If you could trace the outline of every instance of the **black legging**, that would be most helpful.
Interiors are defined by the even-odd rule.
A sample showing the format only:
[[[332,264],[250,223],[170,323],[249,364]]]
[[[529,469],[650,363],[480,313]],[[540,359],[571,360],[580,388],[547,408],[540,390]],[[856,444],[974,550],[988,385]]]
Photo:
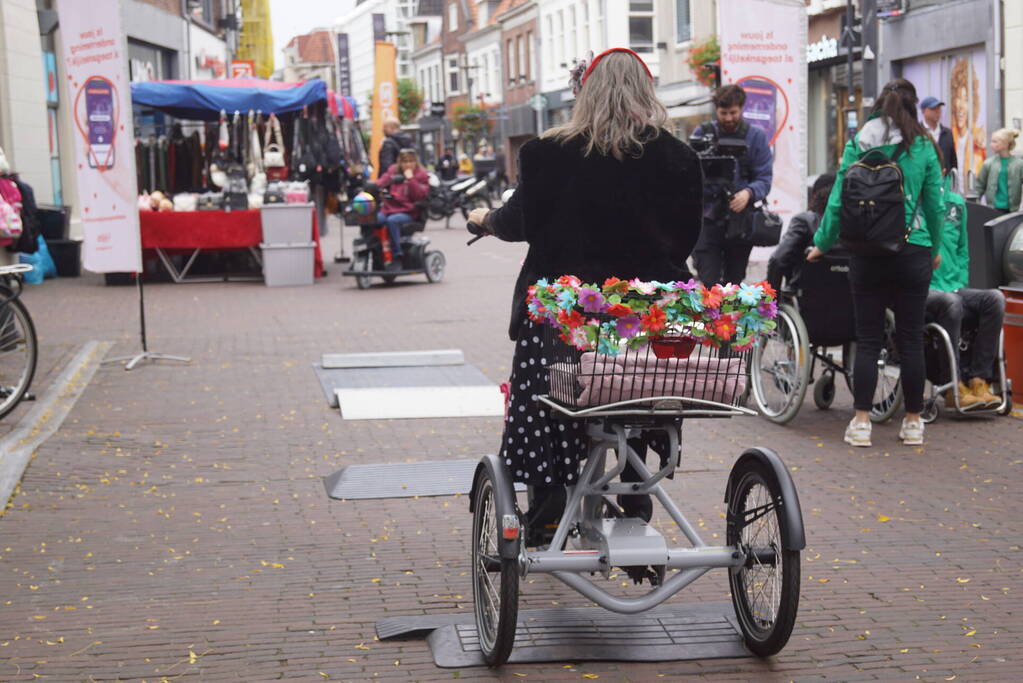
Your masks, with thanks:
[[[930,248],[908,244],[894,256],[855,256],[851,259],[850,272],[856,322],[856,350],[854,370],[854,406],[856,410],[871,410],[877,379],[877,363],[883,342],[885,309],[890,307],[895,315],[896,340],[906,413],[918,413],[922,411],[924,383],[923,330],[927,295],[932,272],[932,257]]]

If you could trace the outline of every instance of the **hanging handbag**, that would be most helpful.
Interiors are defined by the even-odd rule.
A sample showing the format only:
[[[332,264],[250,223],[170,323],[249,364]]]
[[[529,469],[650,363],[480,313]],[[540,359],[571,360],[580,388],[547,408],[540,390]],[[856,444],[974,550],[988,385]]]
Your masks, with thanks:
[[[230,138],[226,116],[226,112],[223,109],[220,116],[217,148],[213,152],[209,169],[209,174],[210,184],[219,188],[223,188],[227,182],[227,178],[225,170],[228,160],[228,150],[230,146]]]
[[[247,153],[247,161],[246,168],[248,177],[253,178],[258,174],[263,173],[263,156],[260,147],[260,143],[258,127],[258,120],[260,115],[250,110],[248,113],[248,123],[250,131],[249,138],[250,138]]]
[[[765,202],[754,210],[752,221],[751,241],[754,246],[768,247],[779,245],[782,229],[782,220],[777,213],[769,211]]]
[[[283,138],[279,119],[271,113],[266,125],[263,154],[263,165],[269,179],[276,180],[286,179],[288,174],[283,147]]]

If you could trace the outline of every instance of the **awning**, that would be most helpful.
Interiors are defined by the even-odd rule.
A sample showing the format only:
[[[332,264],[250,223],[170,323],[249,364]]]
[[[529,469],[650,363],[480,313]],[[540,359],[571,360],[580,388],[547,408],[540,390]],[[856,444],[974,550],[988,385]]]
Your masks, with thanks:
[[[342,116],[346,118],[354,120],[358,119],[358,104],[354,97],[344,96],[332,90],[328,90],[328,103],[331,113],[335,116]]]
[[[322,80],[289,83],[256,79],[224,79],[201,81],[161,81],[131,83],[132,100],[134,104],[152,107],[178,118],[194,120],[218,120],[221,109],[229,113],[235,112],[260,111],[264,114],[281,114],[301,109],[316,102],[327,99],[327,86]]]

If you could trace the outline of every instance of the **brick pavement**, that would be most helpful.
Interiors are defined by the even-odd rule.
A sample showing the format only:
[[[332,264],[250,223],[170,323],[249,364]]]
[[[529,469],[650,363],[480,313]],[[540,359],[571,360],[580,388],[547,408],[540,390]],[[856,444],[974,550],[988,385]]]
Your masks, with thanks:
[[[894,423],[876,429],[874,449],[852,451],[839,442],[852,400],[842,388],[832,411],[816,411],[810,403],[787,428],[754,418],[688,423],[685,471],[668,488],[711,542],[724,534],[722,494],[730,464],[746,445],[776,447],[791,468],[802,500],[808,536],[799,619],[789,646],[776,658],[647,664],[512,665],[503,671],[436,669],[424,641],[376,642],[372,626],[381,616],[470,611],[467,546],[470,523],[465,497],[349,502],[328,501],[319,478],[345,464],[478,456],[498,443],[499,419],[343,422],[327,405],[309,366],[323,353],[458,347],[495,382],[506,376],[512,347],[504,335],[513,278],[524,249],[487,239],[466,250],[461,231],[429,230],[448,258],[448,275],[441,285],[411,284],[361,291],[332,264],[328,278],[307,289],[268,289],[258,284],[153,285],[146,290],[152,350],[194,356],[191,366],[147,366],[133,373],[102,367],[59,432],[40,448],[0,526],[0,680],[394,680],[475,679],[580,680],[586,673],[606,680],[646,681],[687,674],[710,680],[1017,680],[1023,678],[1020,545],[1021,423],[1017,419],[942,421],[929,428],[926,448],[897,447]],[[102,286],[100,277],[87,276],[30,289],[25,296],[40,329],[44,383],[83,341],[112,339],[117,356],[137,350],[135,290]],[[533,576],[523,588],[523,608],[586,603],[549,577]],[[674,600],[727,601],[727,577],[718,570],[698,581]]]

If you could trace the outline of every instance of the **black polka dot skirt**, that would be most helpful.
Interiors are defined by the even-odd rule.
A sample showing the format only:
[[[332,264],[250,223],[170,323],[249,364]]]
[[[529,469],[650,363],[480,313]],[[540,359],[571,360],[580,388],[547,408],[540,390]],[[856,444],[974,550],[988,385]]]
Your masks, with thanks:
[[[548,393],[548,366],[552,364],[553,353],[545,352],[543,334],[538,325],[528,320],[522,327],[515,347],[510,385],[510,402],[502,439],[501,456],[508,467],[515,481],[531,485],[545,486],[574,484],[578,475],[580,461],[586,457],[587,442],[583,420],[556,419],[547,405],[537,402],[537,396]]]

